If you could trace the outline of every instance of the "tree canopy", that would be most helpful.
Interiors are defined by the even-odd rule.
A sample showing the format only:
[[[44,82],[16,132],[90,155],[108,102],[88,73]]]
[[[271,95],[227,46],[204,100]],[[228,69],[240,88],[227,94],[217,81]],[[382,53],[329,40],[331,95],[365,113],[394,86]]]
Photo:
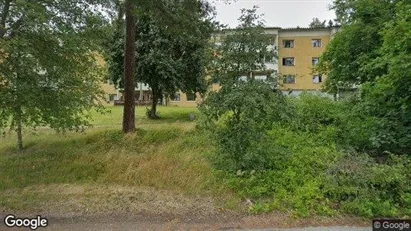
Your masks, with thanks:
[[[22,150],[22,131],[23,125],[34,127],[47,125],[58,130],[73,129],[79,130],[83,125],[87,125],[87,111],[97,104],[100,93],[100,84],[102,80],[102,70],[96,61],[96,53],[99,49],[107,19],[104,15],[104,10],[111,6],[109,1],[96,0],[71,1],[67,0],[57,1],[27,1],[5,0],[0,3],[0,95],[2,99],[0,103],[0,128],[10,127],[10,129],[16,129],[18,136],[18,150]]]
[[[354,108],[359,115],[368,115],[375,119],[378,126],[368,129],[378,131],[373,138],[373,146],[380,153],[386,150],[402,153],[409,153],[411,140],[411,122],[409,118],[411,114],[410,87],[410,64],[411,59],[410,46],[411,37],[410,28],[410,12],[411,2],[402,0],[393,1],[367,0],[354,1],[346,0],[337,0],[334,4],[338,17],[338,21],[342,23],[342,28],[330,42],[321,58],[318,70],[327,75],[325,89],[330,92],[335,93],[347,88],[357,87],[360,96]]]
[[[341,32],[336,34],[324,52],[318,67],[319,71],[327,75],[326,88],[329,92],[335,92],[340,88],[345,88],[364,83],[368,81],[374,81],[377,76],[384,74],[387,70],[386,66],[377,65],[375,62],[381,57],[380,49],[383,42],[382,32],[385,28],[385,23],[393,20],[395,6],[395,2],[386,0],[386,1],[377,0],[367,1],[336,0],[334,3],[333,9],[337,11],[337,22],[342,23]]]
[[[216,146],[219,159],[217,164],[218,168],[234,171],[241,169],[264,169],[268,167],[267,163],[272,156],[265,152],[263,147],[254,145],[266,138],[266,132],[272,123],[272,119],[277,120],[283,119],[287,110],[285,102],[281,92],[276,89],[276,76],[268,69],[266,64],[276,62],[276,52],[273,46],[275,36],[264,33],[264,24],[257,12],[257,7],[250,9],[242,9],[242,14],[239,19],[240,24],[235,30],[223,30],[217,40],[215,58],[212,63],[211,74],[214,81],[222,84],[218,92],[211,91],[200,106],[200,111],[203,116],[202,125],[209,131]],[[265,80],[256,79],[258,75],[267,76]]]
[[[215,48],[215,59],[209,68],[212,72],[213,81],[222,83],[222,85],[238,81],[241,76],[248,76],[249,78],[253,78],[252,72],[257,72],[267,73],[267,63],[275,63],[277,55],[273,45],[274,43],[274,37],[265,33],[264,28],[264,22],[257,13],[258,6],[251,9],[241,9],[242,14],[238,20],[240,24],[238,27],[232,30],[228,29],[222,30],[215,38],[216,45]]]
[[[322,21],[321,21],[316,17],[314,18],[313,18],[309,25],[310,28],[322,28],[326,27],[326,20]]]
[[[137,16],[137,21],[135,29],[136,33],[136,42],[135,54],[136,74],[135,78],[138,82],[142,82],[150,86],[152,93],[152,107],[149,115],[152,119],[156,117],[156,106],[158,102],[163,96],[172,96],[179,90],[189,93],[199,92],[203,94],[206,90],[205,73],[205,68],[208,58],[211,53],[209,49],[209,39],[214,29],[214,24],[212,20],[212,9],[204,6],[198,2],[196,7],[179,3],[173,3],[169,2],[167,9],[169,14],[176,15],[180,12],[192,11],[190,14],[185,14],[190,20],[184,19],[187,26],[181,28],[174,25],[168,25],[163,21],[157,18],[154,13],[138,11]],[[121,48],[124,44],[123,33],[117,33],[111,44],[111,52],[108,58],[110,77],[117,83],[119,87],[124,87],[123,78],[124,54]]]

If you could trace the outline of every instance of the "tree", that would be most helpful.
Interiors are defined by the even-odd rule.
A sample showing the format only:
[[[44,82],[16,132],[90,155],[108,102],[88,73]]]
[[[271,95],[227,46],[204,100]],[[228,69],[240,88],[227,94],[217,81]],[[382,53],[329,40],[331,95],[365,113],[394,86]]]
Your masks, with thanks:
[[[222,30],[219,36],[221,41],[221,45],[215,47],[216,59],[208,69],[213,70],[212,75],[213,81],[219,82],[223,85],[230,83],[237,82],[241,76],[246,75],[248,79],[253,78],[253,72],[270,72],[266,67],[266,62],[276,62],[276,53],[273,48],[274,41],[274,37],[265,34],[264,27],[264,23],[261,19],[261,15],[256,14],[258,7],[255,6],[251,9],[241,9],[242,14],[239,19],[240,25],[234,30]]]
[[[314,18],[313,18],[309,25],[310,28],[325,28],[326,26],[326,20],[322,21],[322,22],[316,17]]]
[[[380,58],[379,50],[383,41],[381,33],[384,27],[385,22],[391,21],[393,17],[394,2],[388,0],[384,1],[376,0],[366,1],[336,0],[333,7],[337,13],[337,21],[342,23],[341,32],[336,34],[327,47],[320,60],[317,70],[322,73],[327,75],[327,79],[325,85],[326,90],[332,93],[337,93],[339,89],[352,87],[354,85],[358,85],[370,81],[374,81],[377,76],[386,73],[388,67],[379,65],[374,65],[374,62]]]
[[[411,154],[411,103],[410,99],[411,91],[411,29],[410,25],[411,15],[411,3],[407,1],[399,1],[395,5],[395,15],[394,19],[386,23],[382,35],[383,44],[379,50],[380,57],[372,65],[387,67],[386,71],[377,77],[375,81],[364,83],[361,90],[362,100],[360,105],[366,113],[379,119],[380,126],[384,128],[384,132],[381,133],[377,140],[381,149],[388,150],[402,154]]]
[[[2,99],[0,103],[0,128],[10,127],[11,130],[15,129],[17,133],[17,148],[20,152],[23,148],[23,126],[34,127],[47,125],[58,130],[78,130],[87,125],[88,110],[97,105],[101,95],[100,84],[102,80],[102,68],[96,63],[96,54],[100,47],[102,32],[106,22],[102,11],[95,11],[96,6],[103,10],[111,6],[109,1],[72,1],[66,0],[58,1],[25,1],[5,0],[0,3],[0,95]]]
[[[191,23],[184,28],[174,28],[172,25],[168,26],[154,15],[149,12],[139,12],[137,17],[135,45],[137,44],[135,51],[137,55],[135,58],[136,70],[136,80],[148,84],[152,92],[152,104],[148,116],[151,118],[157,118],[156,110],[158,101],[162,98],[163,95],[168,96],[174,95],[176,91],[180,90],[187,93],[193,93],[198,92],[203,93],[207,90],[205,79],[205,66],[207,62],[207,55],[209,40],[214,29],[214,25],[209,15],[211,8],[206,8],[199,4],[195,7],[189,5],[188,10],[186,4],[166,3],[168,11],[171,15],[176,15],[180,12],[185,12],[195,10],[194,13],[186,14],[186,21],[188,16]],[[122,87],[123,83],[122,78],[123,54],[120,49],[123,40],[121,35],[113,40],[111,56],[109,58],[109,68],[112,79]]]
[[[135,101],[134,97],[135,81],[134,79],[136,66],[134,62],[135,58],[135,29],[136,17],[135,6],[132,0],[126,0],[126,32],[125,51],[124,62],[125,66],[124,73],[124,93],[123,132],[127,133],[135,131]]]
[[[242,9],[242,14],[239,20],[240,24],[235,30],[222,30],[220,40],[221,44],[216,47],[216,58],[211,66],[213,81],[221,83],[221,89],[217,92],[210,92],[200,106],[200,110],[203,120],[201,124],[209,131],[217,149],[217,167],[230,171],[245,170],[259,170],[269,168],[270,158],[273,158],[263,146],[257,146],[268,137],[266,133],[271,127],[273,121],[283,119],[287,110],[285,101],[281,93],[276,87],[275,76],[271,76],[271,70],[267,70],[266,62],[276,62],[276,56],[275,51],[269,47],[274,44],[274,38],[264,32],[263,22],[256,13],[257,7],[251,9]],[[266,81],[260,81],[254,77],[258,74],[268,75]],[[240,76],[247,76],[246,80]]]
[[[358,92],[359,98],[351,105],[353,112],[356,116],[366,117],[371,122],[364,130],[356,132],[360,134],[373,134],[365,139],[368,143],[366,147],[371,147],[372,151],[380,155],[384,155],[385,151],[410,154],[411,132],[410,110],[411,106],[409,102],[410,88],[409,64],[411,60],[409,42],[411,38],[409,16],[410,5],[408,1],[401,0],[393,1],[367,0],[357,1],[335,1],[338,22],[343,23],[341,32],[337,33],[331,41],[322,56],[318,70],[323,73],[327,74],[326,89],[330,92],[337,93],[339,89],[356,85],[360,88]]]

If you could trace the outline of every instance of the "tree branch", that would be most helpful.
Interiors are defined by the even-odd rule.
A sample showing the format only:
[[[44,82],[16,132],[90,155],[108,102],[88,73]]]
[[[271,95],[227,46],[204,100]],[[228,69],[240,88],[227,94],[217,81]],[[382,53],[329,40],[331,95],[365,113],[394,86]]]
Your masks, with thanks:
[[[8,36],[8,39],[10,39],[14,37],[16,33],[16,31],[20,28],[23,23],[25,15],[23,15],[9,28],[11,29],[10,36]]]
[[[3,37],[6,31],[6,30],[5,26],[7,17],[9,13],[11,1],[13,0],[5,0],[5,4],[3,8],[3,12],[2,12],[0,20],[0,37]]]

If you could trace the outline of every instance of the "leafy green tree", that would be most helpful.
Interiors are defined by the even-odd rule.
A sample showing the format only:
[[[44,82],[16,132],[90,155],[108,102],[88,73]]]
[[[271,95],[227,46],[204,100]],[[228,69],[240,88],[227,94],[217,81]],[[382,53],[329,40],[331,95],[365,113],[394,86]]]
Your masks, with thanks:
[[[209,39],[214,29],[214,25],[211,20],[209,9],[198,6],[196,15],[191,15],[190,27],[183,29],[169,29],[151,13],[147,12],[139,12],[137,17],[136,32],[136,51],[135,64],[137,65],[136,80],[148,84],[152,92],[152,105],[149,114],[149,118],[157,118],[156,109],[158,102],[163,96],[170,96],[174,95],[176,91],[180,90],[187,93],[197,92],[204,93],[207,89],[205,78],[205,67],[207,63],[209,50]],[[122,78],[123,54],[121,48],[124,42],[119,33],[119,37],[115,38],[112,44],[112,51],[109,61],[111,78],[122,87],[123,83]],[[173,4],[170,3],[168,10],[171,14],[175,14],[184,10],[185,5]]]
[[[410,24],[411,16],[410,12],[411,8],[411,3],[406,1],[399,1],[396,5],[396,14],[395,19],[386,23],[382,33],[383,39],[383,43],[380,52],[381,56],[373,65],[384,66],[388,67],[386,72],[377,77],[375,81],[364,84],[362,88],[362,106],[366,109],[367,113],[379,119],[379,124],[384,128],[385,132],[380,135],[377,140],[381,147],[389,150],[411,154],[411,102],[410,98],[411,92],[411,42],[411,28]]]
[[[332,93],[336,93],[342,88],[348,88],[370,81],[374,81],[377,76],[386,73],[387,67],[383,65],[375,65],[375,63],[380,57],[379,50],[383,42],[381,32],[384,28],[384,23],[393,19],[393,13],[395,5],[393,1],[385,0],[361,0],[357,1],[345,0],[335,0],[333,9],[335,9],[337,14],[337,22],[342,23],[341,32],[336,34],[327,47],[321,58],[318,67],[318,71],[328,76],[325,85],[326,90]]]
[[[274,37],[265,33],[263,20],[261,20],[261,16],[256,13],[258,7],[255,6],[251,9],[241,9],[242,14],[239,19],[240,24],[235,30],[225,30],[221,31],[217,39],[221,39],[221,44],[216,46],[215,50],[216,58],[209,68],[212,72],[213,81],[222,83],[222,85],[238,81],[241,76],[245,75],[249,78],[253,78],[253,72],[268,72],[266,64],[268,62],[276,63],[276,53],[273,49]]]
[[[178,33],[197,30],[197,18],[206,16],[214,9],[208,1],[202,0],[189,0],[177,1],[159,0],[155,1],[137,0],[115,0],[117,7],[119,18],[122,17],[124,3],[126,10],[126,22],[127,26],[125,32],[127,39],[127,45],[124,49],[126,54],[124,62],[124,69],[125,69],[123,82],[124,90],[124,97],[123,130],[126,133],[135,131],[135,112],[134,95],[135,79],[132,77],[135,76],[135,65],[133,61],[135,58],[134,49],[135,51],[135,44],[131,42],[135,40],[133,37],[136,29],[131,25],[135,23],[135,15],[139,12],[145,12],[154,17],[161,25],[161,27],[166,28],[174,33]],[[116,43],[116,39],[120,38],[117,33],[114,36],[114,43]],[[114,44],[112,48],[117,46],[119,44]],[[121,70],[118,68],[117,72]],[[228,3],[230,0],[226,0]],[[119,23],[121,20],[117,20]]]
[[[58,130],[78,130],[88,124],[87,120],[88,110],[97,105],[101,93],[100,86],[102,79],[101,67],[96,63],[96,54],[99,50],[102,36],[102,30],[107,22],[103,10],[111,6],[109,1],[71,1],[67,0],[57,1],[24,1],[6,0],[0,2],[0,95],[2,99],[0,103],[0,128],[9,127],[17,132],[17,148],[20,152],[23,148],[23,126],[33,127],[42,126],[49,126]],[[102,10],[96,11],[96,6]]]
[[[211,92],[200,106],[200,110],[202,117],[200,126],[208,131],[217,149],[217,155],[213,162],[217,168],[234,172],[238,170],[262,170],[270,168],[272,163],[271,159],[276,158],[269,152],[273,150],[268,148],[269,144],[267,133],[272,127],[273,123],[287,120],[289,116],[289,112],[285,98],[280,91],[274,91],[271,85],[261,81],[252,79],[248,81],[239,81],[235,84],[231,84],[223,85],[221,89],[217,92]]]
[[[327,20],[321,21],[316,17],[314,18],[313,18],[309,25],[310,28],[325,28],[326,26],[326,21]]]
[[[134,79],[136,66],[134,62],[135,56],[135,26],[136,20],[135,3],[131,0],[126,0],[125,2],[126,28],[126,33],[124,53],[124,93],[123,132],[127,133],[135,131],[135,101],[134,97],[135,81]],[[121,12],[121,6],[122,5],[118,4],[119,13],[119,17],[122,17]]]
[[[200,107],[202,118],[200,125],[210,132],[211,137],[215,143],[217,148],[216,167],[231,171],[244,170],[260,170],[269,168],[273,156],[269,154],[265,145],[260,145],[267,137],[266,133],[271,127],[273,122],[285,119],[287,109],[286,104],[281,92],[275,89],[276,83],[266,66],[267,61],[275,62],[275,52],[268,47],[275,42],[264,32],[263,23],[256,13],[257,8],[243,10],[239,19],[240,25],[234,30],[223,30],[220,40],[221,44],[216,47],[216,58],[212,64],[212,79],[221,83],[221,89],[217,92],[210,92]],[[268,75],[266,81],[255,79],[257,73]],[[247,79],[241,79],[240,76],[247,76]]]
[[[358,148],[365,148],[369,151],[380,155],[387,151],[402,153],[409,153],[411,138],[409,134],[411,130],[409,94],[409,65],[410,61],[409,48],[409,42],[411,38],[409,31],[409,11],[410,3],[404,0],[390,1],[351,1],[335,1],[335,6],[339,22],[343,23],[342,30],[333,38],[322,57],[319,67],[319,71],[327,74],[326,89],[331,92],[337,93],[339,88],[350,87],[358,84],[360,98],[354,101],[351,112],[352,120],[346,127],[352,128],[348,133],[353,141],[358,141]],[[361,123],[357,125],[352,121],[358,121],[353,117],[364,118]]]

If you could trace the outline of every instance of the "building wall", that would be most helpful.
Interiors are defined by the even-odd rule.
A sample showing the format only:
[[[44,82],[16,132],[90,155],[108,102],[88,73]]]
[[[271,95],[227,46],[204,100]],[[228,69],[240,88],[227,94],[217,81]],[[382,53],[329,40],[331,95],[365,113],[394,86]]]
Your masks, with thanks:
[[[103,102],[107,104],[111,104],[114,102],[110,102],[110,95],[116,95],[116,98],[114,99],[118,99],[118,93],[116,89],[113,84],[103,83],[101,86],[104,92],[104,100]]]
[[[325,48],[328,44],[330,39],[330,31],[326,35],[322,30],[318,33],[313,33],[313,31],[302,32],[300,31],[292,32],[288,31],[284,33],[280,32],[279,35],[279,57],[278,61],[279,65],[279,73],[282,75],[296,75],[296,82],[292,84],[284,84],[281,89],[310,90],[315,90],[320,89],[322,84],[325,80],[326,76],[322,76],[322,83],[313,83],[313,74],[318,74],[313,72],[312,57],[320,57]],[[287,57],[293,57],[295,66],[283,66],[283,58]],[[283,40],[294,40],[294,48],[283,48]],[[312,47],[312,39],[321,39],[322,47]]]
[[[187,100],[187,95],[181,92],[179,92],[180,96],[180,101],[174,101],[173,99],[169,99],[167,105],[171,106],[188,107],[195,107],[200,103],[202,99],[199,93],[196,94],[196,99],[195,101],[191,101]]]
[[[282,84],[282,89],[286,95],[289,90],[294,90],[289,94],[294,95],[298,95],[305,91],[317,92],[318,93],[327,76],[322,76],[322,83],[313,83],[313,75],[318,73],[313,72],[312,58],[321,56],[333,35],[340,29],[337,26],[332,28],[319,28],[315,29],[303,28],[284,29],[276,28],[266,28],[266,33],[271,34],[275,37],[273,47],[277,48],[278,56],[278,63],[272,64],[267,64],[268,69],[277,70],[280,75],[295,75],[296,77],[295,83],[291,84]],[[198,93],[195,101],[188,101],[186,94],[179,92],[180,96],[180,101],[167,100],[167,105],[173,106],[190,107],[196,107],[201,100],[201,97]],[[284,66],[281,60],[285,57],[294,57],[295,66]],[[113,85],[103,84],[103,88],[107,94],[116,94],[117,92]],[[283,48],[283,40],[294,40],[294,48]],[[321,39],[321,47],[312,47],[312,39]],[[213,84],[209,90],[217,91],[222,87],[217,84]],[[215,35],[212,39],[214,43],[219,43],[221,39],[219,35]]]

